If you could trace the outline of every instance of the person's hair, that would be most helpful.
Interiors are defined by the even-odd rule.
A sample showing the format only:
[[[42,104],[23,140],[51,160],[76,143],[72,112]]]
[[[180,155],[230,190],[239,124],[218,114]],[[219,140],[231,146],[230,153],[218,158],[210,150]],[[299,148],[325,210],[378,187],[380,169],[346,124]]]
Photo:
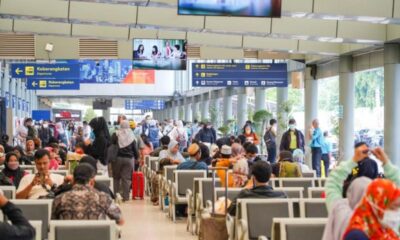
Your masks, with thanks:
[[[144,45],[142,44],[140,44],[137,49],[137,52],[143,54],[144,50]],[[143,47],[143,50],[140,49]]]
[[[326,131],[323,133],[324,137],[327,137],[329,133],[330,132]]]
[[[167,146],[170,142],[170,137],[168,136],[165,136],[161,137],[160,141],[162,145]]]
[[[258,182],[263,183],[267,183],[269,180],[270,179],[272,170],[270,165],[267,162],[263,161],[256,161],[252,166],[251,170],[252,174]]]
[[[199,145],[201,153],[202,159],[205,158],[210,157],[210,151],[208,147],[206,145],[202,143],[196,143]]]
[[[224,158],[230,158],[231,156],[231,154],[223,154],[220,152],[221,157]]]
[[[155,44],[153,47],[155,50],[156,51],[152,51],[152,53],[153,55],[158,54],[158,48]]]
[[[145,134],[141,134],[140,136],[144,143],[147,147],[151,147],[151,144],[147,135]]]
[[[245,134],[247,126],[248,128],[249,126],[251,133],[253,133],[253,129],[251,124],[248,123],[244,125],[243,130],[243,134]]]
[[[275,119],[270,119],[269,123],[271,126],[277,123],[277,120]]]
[[[246,137],[244,135],[240,135],[236,138],[239,139],[241,144],[244,146],[244,145],[246,142]]]
[[[88,164],[92,166],[97,173],[97,160],[92,157],[88,155],[83,156],[79,162],[79,164]]]
[[[365,142],[359,142],[355,144],[354,148],[356,149],[360,147],[365,145],[365,146],[369,147],[369,145]]]
[[[180,45],[176,44],[178,45],[175,45],[175,47],[179,52],[180,49]]]
[[[195,118],[194,123],[198,123],[198,120],[196,119]]]
[[[39,149],[35,152],[34,157],[35,161],[38,160],[42,159],[43,157],[47,155],[50,159],[50,155],[49,151],[48,151],[45,149]]]
[[[7,143],[9,140],[9,136],[7,134],[3,134],[1,137],[1,140],[5,143]]]
[[[83,125],[87,125],[89,123],[87,121],[83,121]]]
[[[5,161],[7,163],[8,163],[11,157],[14,156],[16,157],[17,161],[19,161],[17,154],[14,152],[9,152],[6,154]]]
[[[80,141],[75,144],[75,148],[80,148],[84,149],[84,142]]]
[[[58,143],[49,143],[48,146],[53,148],[54,149],[59,149],[60,147]]]
[[[292,119],[289,120],[289,124],[296,124],[296,120],[292,118]]]
[[[246,153],[254,154],[258,154],[258,149],[256,145],[254,144],[249,144],[245,149]]]
[[[24,156],[25,156],[25,154],[23,148],[20,146],[18,145],[14,147],[13,150],[14,151],[18,151],[20,153],[21,157]]]
[[[78,184],[86,184],[94,177],[96,173],[95,170],[92,165],[91,165],[87,163],[80,163],[74,170],[73,176],[74,178],[74,182]]]

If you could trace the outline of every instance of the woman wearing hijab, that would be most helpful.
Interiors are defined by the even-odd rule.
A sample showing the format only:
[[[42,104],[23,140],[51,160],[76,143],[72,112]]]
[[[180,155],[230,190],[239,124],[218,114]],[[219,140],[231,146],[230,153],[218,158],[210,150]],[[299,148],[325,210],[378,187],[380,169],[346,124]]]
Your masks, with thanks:
[[[180,120],[176,122],[176,127],[169,135],[171,139],[173,139],[178,142],[180,147],[180,151],[183,152],[183,150],[187,148],[188,136],[187,131],[184,126],[182,121]]]
[[[344,235],[344,240],[396,240],[400,239],[399,231],[400,229],[400,190],[392,181],[385,179],[377,179],[368,185],[367,191],[357,208],[356,208]]]
[[[6,154],[5,167],[2,172],[4,175],[10,179],[15,187],[18,188],[18,187],[23,176],[27,175],[25,174],[28,174],[19,167],[19,162],[17,154],[13,152],[10,152]]]
[[[279,159],[278,163],[274,164],[272,167],[272,171],[275,177],[302,177],[302,172],[299,165],[293,162],[293,156],[291,152],[289,151],[281,151],[279,155]]]
[[[362,198],[370,182],[372,181],[369,177],[361,176],[357,178],[352,182],[347,190],[347,198],[343,198],[343,183],[347,176],[352,172],[353,168],[357,166],[357,161],[359,161],[365,157],[362,152],[366,151],[362,148],[360,149],[356,148],[355,155],[352,161],[344,161],[336,168],[332,170],[327,180],[325,188],[326,190],[326,203],[329,215],[322,240],[342,240],[345,229],[347,226],[355,208]],[[400,173],[397,167],[391,164],[387,156],[380,147],[372,151],[375,156],[383,163],[383,167],[386,177],[394,182],[399,186],[400,184]]]
[[[232,153],[231,158],[235,159],[234,162],[235,162],[233,166],[233,183],[234,187],[244,187],[246,184],[248,180],[249,170],[247,159],[244,157],[245,153],[243,146],[238,143],[233,143],[231,147],[232,149]]]
[[[304,154],[302,150],[301,149],[297,149],[293,151],[293,161],[298,164],[302,172],[306,172],[311,170],[310,169],[304,162]]]
[[[123,201],[128,201],[131,187],[131,183],[132,173],[134,169],[134,164],[135,160],[138,160],[139,154],[136,145],[136,140],[134,135],[131,129],[128,121],[125,120],[120,123],[120,129],[116,133],[118,140],[118,144],[119,148],[116,161],[112,161],[112,168],[114,183],[114,189],[115,193],[119,193],[122,189],[122,194]]]
[[[107,167],[107,165],[105,153],[110,141],[110,137],[108,128],[106,120],[102,117],[98,117],[93,119],[92,119],[89,124],[93,131],[93,133],[95,138],[93,142],[89,147],[88,152],[91,156],[100,161],[101,165],[102,165],[100,170],[106,171]]]
[[[176,141],[172,139],[171,139],[167,150],[165,150],[161,151],[159,156],[160,160],[165,159],[169,159],[172,164],[178,164],[186,160],[184,158],[179,151],[179,143]]]

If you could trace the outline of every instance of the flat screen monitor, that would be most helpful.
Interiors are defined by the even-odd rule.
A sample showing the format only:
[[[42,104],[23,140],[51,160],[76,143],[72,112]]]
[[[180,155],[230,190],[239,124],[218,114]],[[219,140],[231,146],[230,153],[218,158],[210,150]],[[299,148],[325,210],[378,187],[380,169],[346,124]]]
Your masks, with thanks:
[[[257,17],[281,17],[281,0],[178,0],[178,15],[191,15],[214,16],[234,16]]]
[[[176,40],[170,39],[166,40],[154,39],[133,39],[133,69],[144,69],[167,70],[186,70],[187,62],[187,44],[185,40]]]

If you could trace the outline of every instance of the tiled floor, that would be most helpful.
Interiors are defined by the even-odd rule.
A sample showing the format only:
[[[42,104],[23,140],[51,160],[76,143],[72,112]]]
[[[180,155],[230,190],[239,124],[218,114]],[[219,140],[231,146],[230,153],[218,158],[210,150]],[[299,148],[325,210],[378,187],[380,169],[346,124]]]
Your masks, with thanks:
[[[154,207],[149,200],[137,200],[131,201],[122,204],[121,208],[126,222],[122,228],[122,240],[134,240],[138,239],[153,240],[193,240],[198,238],[186,231],[186,219],[178,221],[174,223],[161,211],[159,207]]]

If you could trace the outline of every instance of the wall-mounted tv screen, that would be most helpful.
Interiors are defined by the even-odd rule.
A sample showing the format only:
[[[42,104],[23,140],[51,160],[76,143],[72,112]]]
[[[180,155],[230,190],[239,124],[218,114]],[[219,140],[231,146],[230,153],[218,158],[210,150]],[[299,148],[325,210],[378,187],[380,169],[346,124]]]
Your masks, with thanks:
[[[217,16],[235,16],[258,17],[281,17],[281,0],[178,0],[178,14],[183,15],[194,15]]]
[[[187,62],[187,44],[185,40],[175,40],[145,39],[133,39],[133,69],[145,69],[168,70],[186,70]]]

